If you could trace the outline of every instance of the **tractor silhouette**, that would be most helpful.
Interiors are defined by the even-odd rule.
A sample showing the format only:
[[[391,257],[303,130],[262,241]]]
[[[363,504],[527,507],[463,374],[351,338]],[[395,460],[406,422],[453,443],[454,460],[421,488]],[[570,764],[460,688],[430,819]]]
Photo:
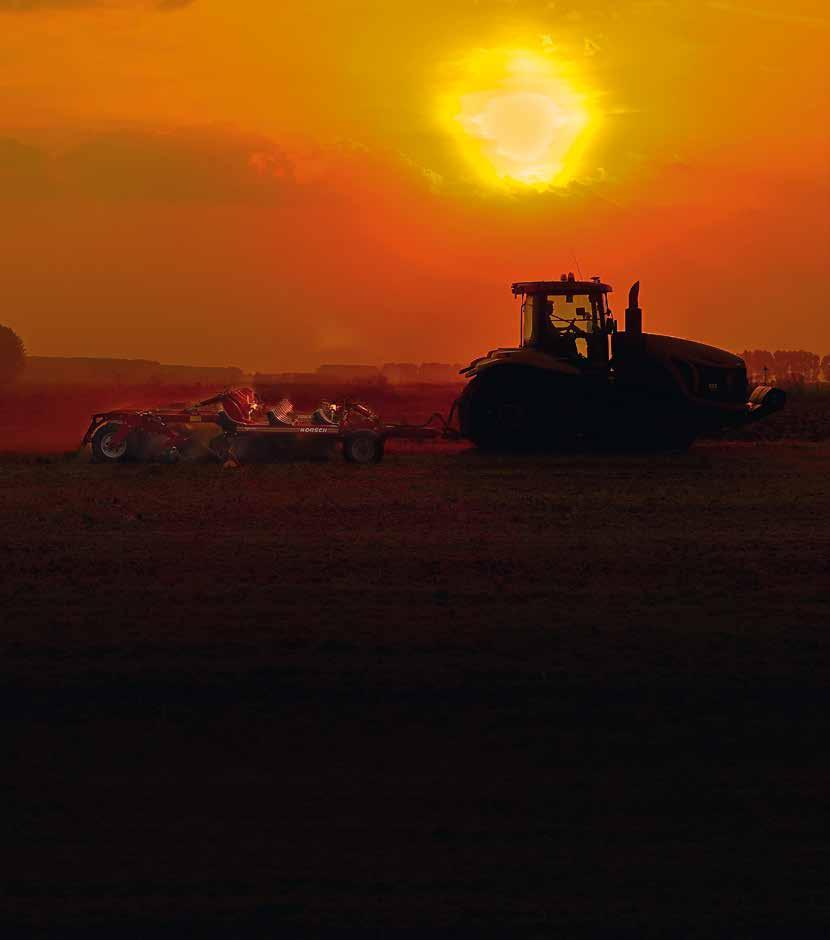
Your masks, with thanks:
[[[554,449],[585,445],[639,450],[684,449],[702,432],[757,420],[783,407],[786,396],[780,389],[760,385],[749,394],[745,364],[740,357],[721,349],[688,340],[644,332],[638,282],[631,287],[624,329],[620,331],[607,303],[612,287],[595,278],[585,281],[563,274],[559,280],[513,283],[512,294],[521,297],[520,343],[517,347],[494,349],[461,371],[471,379],[458,401],[460,432],[479,447],[492,450]]]

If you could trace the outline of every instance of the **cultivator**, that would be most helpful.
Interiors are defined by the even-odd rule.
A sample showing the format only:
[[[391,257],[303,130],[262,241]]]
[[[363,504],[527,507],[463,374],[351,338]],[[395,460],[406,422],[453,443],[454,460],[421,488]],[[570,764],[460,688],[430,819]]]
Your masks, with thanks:
[[[339,445],[346,461],[358,464],[376,463],[382,459],[386,441],[392,438],[418,440],[454,437],[456,433],[450,426],[452,411],[447,421],[436,412],[423,425],[386,424],[365,404],[350,400],[335,403],[324,401],[311,413],[298,413],[286,398],[269,407],[249,388],[235,388],[188,406],[176,406],[142,411],[122,409],[94,414],[80,446],[91,445],[93,460],[100,462],[158,459],[174,463],[183,457],[203,455],[220,460],[226,465],[238,465],[246,459],[265,459],[314,441],[314,446]],[[196,429],[214,426],[218,433],[207,441]]]

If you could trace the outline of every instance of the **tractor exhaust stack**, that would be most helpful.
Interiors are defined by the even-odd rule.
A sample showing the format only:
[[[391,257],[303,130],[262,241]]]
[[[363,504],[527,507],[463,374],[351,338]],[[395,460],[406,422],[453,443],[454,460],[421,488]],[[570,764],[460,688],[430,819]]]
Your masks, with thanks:
[[[628,306],[625,312],[625,332],[629,335],[634,336],[638,336],[642,335],[642,310],[638,305],[640,281],[636,281],[630,288]]]

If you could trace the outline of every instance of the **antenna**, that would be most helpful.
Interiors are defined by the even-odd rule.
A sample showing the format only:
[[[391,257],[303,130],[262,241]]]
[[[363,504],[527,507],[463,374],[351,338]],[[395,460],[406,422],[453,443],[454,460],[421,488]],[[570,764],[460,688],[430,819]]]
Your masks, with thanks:
[[[571,249],[572,258],[573,258],[575,265],[577,269],[578,276],[580,281],[582,280],[581,270],[575,253],[573,249]]]

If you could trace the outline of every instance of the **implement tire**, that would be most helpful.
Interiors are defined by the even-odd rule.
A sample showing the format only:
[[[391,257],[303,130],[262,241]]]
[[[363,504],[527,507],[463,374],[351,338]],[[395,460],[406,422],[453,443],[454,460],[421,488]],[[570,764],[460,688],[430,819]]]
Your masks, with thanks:
[[[378,462],[382,459],[384,450],[384,442],[382,437],[373,431],[367,430],[362,430],[349,434],[343,441],[343,455],[347,462],[365,465]]]
[[[118,445],[112,445],[112,439],[122,427],[121,422],[108,422],[96,430],[92,438],[91,445],[93,462],[112,463],[122,462],[129,459],[131,455],[130,440],[129,436]]]

